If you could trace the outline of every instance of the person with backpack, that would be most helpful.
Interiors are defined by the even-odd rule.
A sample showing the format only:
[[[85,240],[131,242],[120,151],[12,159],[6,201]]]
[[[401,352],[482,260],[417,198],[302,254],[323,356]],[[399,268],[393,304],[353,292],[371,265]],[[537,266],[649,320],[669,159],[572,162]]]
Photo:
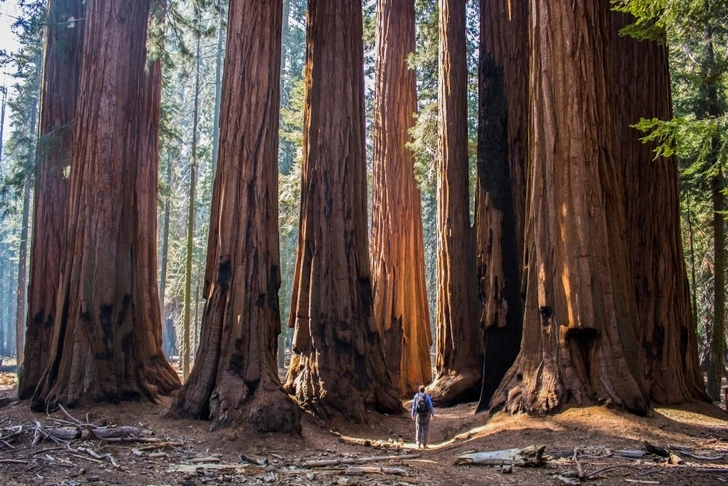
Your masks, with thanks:
[[[416,441],[418,448],[427,448],[429,428],[429,420],[434,417],[434,409],[430,395],[425,392],[425,387],[420,385],[418,394],[417,392],[413,399],[411,413],[412,420],[416,421]]]

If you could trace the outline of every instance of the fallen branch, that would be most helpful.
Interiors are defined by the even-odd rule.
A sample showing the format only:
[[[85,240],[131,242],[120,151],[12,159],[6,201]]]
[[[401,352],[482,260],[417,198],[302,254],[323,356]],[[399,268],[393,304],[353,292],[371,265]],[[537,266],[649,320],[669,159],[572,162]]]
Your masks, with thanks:
[[[399,455],[393,455],[391,456],[375,456],[359,458],[346,458],[323,460],[315,460],[305,461],[301,463],[301,467],[328,467],[340,465],[356,464],[360,464],[372,462],[387,461],[394,460],[401,461],[405,461],[421,457],[418,455],[409,455],[405,456]]]
[[[456,465],[468,464],[492,466],[510,465],[523,466],[531,466],[538,467],[545,463],[543,456],[545,450],[545,446],[538,446],[532,445],[522,449],[512,449],[465,454],[458,457],[455,462]]]
[[[631,465],[626,465],[622,464],[624,465],[613,465],[604,467],[596,470],[591,473],[587,474],[586,477],[587,479],[591,479],[602,473],[607,471],[610,470],[618,468],[635,468],[635,466]]]
[[[577,475],[580,480],[584,480],[585,476],[584,470],[581,463],[578,458],[578,448],[574,449],[573,459],[576,465],[577,471]]]
[[[390,467],[357,467],[353,466],[346,469],[344,473],[347,476],[362,476],[365,474],[378,474],[393,475],[408,476],[406,470],[402,468]]]

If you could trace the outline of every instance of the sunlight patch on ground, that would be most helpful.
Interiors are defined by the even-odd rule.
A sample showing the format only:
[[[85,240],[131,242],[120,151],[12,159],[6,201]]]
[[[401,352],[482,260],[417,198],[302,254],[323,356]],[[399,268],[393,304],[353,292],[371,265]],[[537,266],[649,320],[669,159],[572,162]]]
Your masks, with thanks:
[[[683,410],[678,408],[655,408],[655,412],[660,414],[671,420],[694,426],[723,427],[728,427],[726,420],[716,417],[692,411]]]

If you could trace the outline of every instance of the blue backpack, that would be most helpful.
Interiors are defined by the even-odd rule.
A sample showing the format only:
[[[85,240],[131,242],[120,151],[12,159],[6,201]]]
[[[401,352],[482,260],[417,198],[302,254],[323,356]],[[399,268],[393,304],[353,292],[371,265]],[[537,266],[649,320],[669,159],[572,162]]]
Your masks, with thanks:
[[[415,408],[416,413],[421,416],[425,416],[429,414],[429,407],[427,403],[426,396],[424,393],[418,393],[417,402]]]

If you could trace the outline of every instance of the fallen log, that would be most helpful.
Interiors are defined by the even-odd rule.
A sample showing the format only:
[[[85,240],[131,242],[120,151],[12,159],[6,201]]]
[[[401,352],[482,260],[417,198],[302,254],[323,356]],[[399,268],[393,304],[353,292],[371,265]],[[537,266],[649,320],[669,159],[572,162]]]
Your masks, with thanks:
[[[390,456],[374,456],[358,458],[342,458],[338,459],[316,460],[303,461],[300,467],[328,467],[340,465],[357,464],[362,464],[372,462],[387,461],[394,460],[405,461],[421,457],[418,455],[392,455]]]
[[[378,474],[391,475],[408,476],[407,472],[404,468],[390,467],[374,467],[370,466],[366,467],[361,467],[353,466],[346,469],[344,474],[347,476],[362,476],[366,474]]]
[[[537,446],[532,445],[521,449],[511,449],[473,453],[461,455],[456,459],[455,464],[460,465],[469,464],[474,465],[497,466],[507,465],[539,467],[545,463],[543,456],[546,445]]]

